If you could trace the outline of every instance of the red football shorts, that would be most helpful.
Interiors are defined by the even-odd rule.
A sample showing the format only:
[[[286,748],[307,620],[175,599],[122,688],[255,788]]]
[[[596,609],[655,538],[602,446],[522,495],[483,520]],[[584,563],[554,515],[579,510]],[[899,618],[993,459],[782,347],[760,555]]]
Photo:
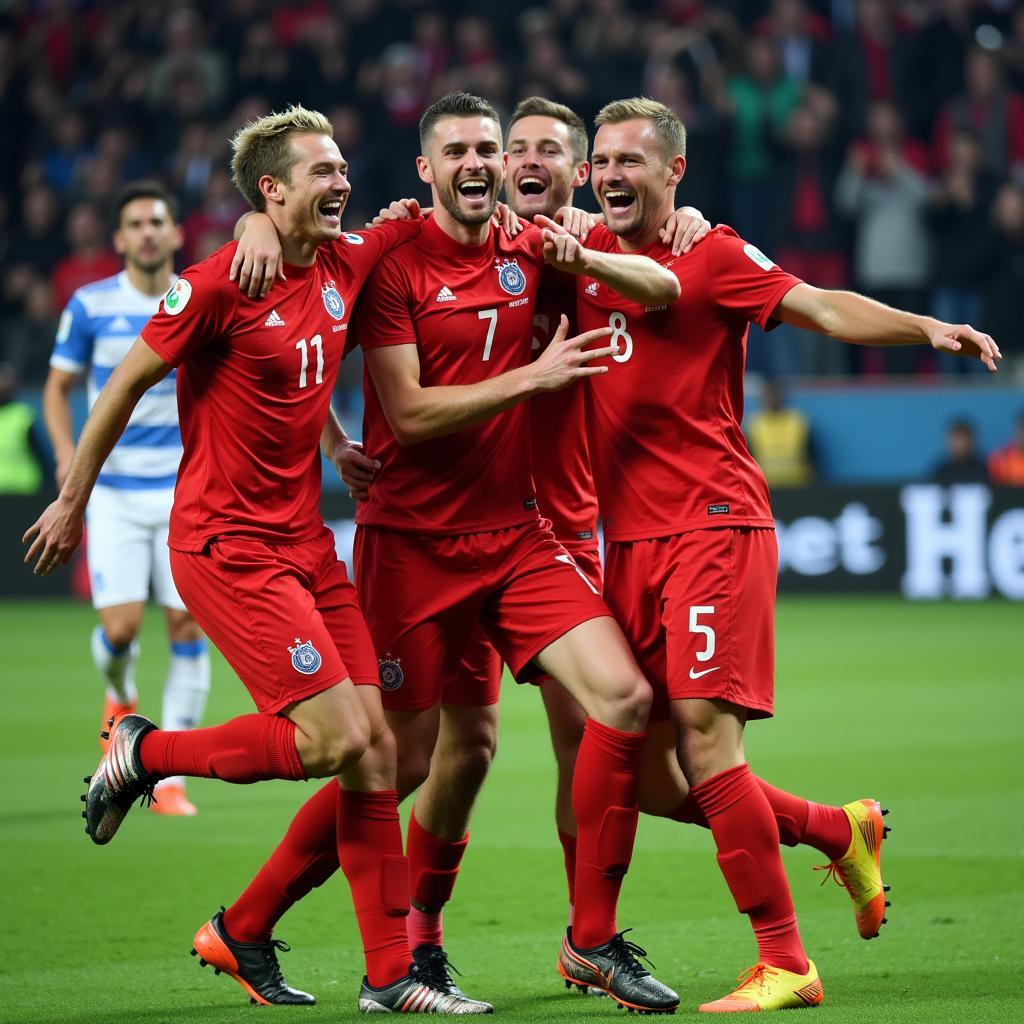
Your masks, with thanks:
[[[650,721],[666,720],[669,700],[685,698],[720,699],[747,709],[750,718],[770,717],[774,707],[774,611],[779,553],[774,529],[723,528],[692,531],[659,539],[605,544],[605,596],[655,694]]]
[[[289,705],[327,689],[350,676],[354,683],[378,685],[377,663],[369,632],[344,565],[336,558],[333,534],[325,527],[316,539],[299,544],[271,544],[248,538],[230,536],[213,539],[200,555],[170,550],[172,574],[179,593],[190,613],[246,686],[260,712],[273,715]]]
[[[516,677],[531,672],[530,661],[549,644],[584,621],[611,614],[602,599],[548,528],[539,521],[496,531],[448,536],[420,535],[367,526],[357,528],[354,550],[355,576],[361,602],[377,649],[384,706],[392,710],[417,710],[445,702],[483,706],[496,702],[501,662],[507,663]],[[495,657],[484,658],[483,637],[496,649]]]

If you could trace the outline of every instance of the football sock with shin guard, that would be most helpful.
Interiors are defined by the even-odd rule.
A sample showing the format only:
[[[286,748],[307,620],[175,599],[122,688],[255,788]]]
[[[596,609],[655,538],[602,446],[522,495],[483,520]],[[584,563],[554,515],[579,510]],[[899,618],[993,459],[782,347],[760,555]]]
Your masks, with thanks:
[[[442,915],[443,907],[451,898],[460,865],[469,841],[469,834],[458,840],[447,840],[434,835],[421,826],[414,810],[410,816],[407,837],[407,851],[409,863],[411,891],[411,907],[407,923],[410,947],[415,948],[421,944],[443,945],[443,928]]]

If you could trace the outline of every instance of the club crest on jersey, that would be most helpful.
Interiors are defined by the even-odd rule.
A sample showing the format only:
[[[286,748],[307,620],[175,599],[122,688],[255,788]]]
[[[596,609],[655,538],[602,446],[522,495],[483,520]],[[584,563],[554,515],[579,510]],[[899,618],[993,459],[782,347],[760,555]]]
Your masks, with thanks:
[[[325,285],[322,291],[323,302],[326,310],[331,317],[336,320],[342,320],[345,314],[345,304],[340,294],[335,287],[335,282],[332,280]]]
[[[361,245],[365,243],[363,237],[355,233],[347,232],[343,232],[342,237],[349,243],[355,245]]]
[[[189,282],[184,278],[179,278],[164,296],[163,303],[165,312],[170,315],[178,315],[187,305],[192,293],[192,288]]]
[[[517,260],[496,261],[500,287],[510,295],[518,296],[523,292],[526,286],[526,278],[517,261]]]
[[[378,658],[379,670],[379,677],[382,688],[389,691],[395,690],[401,687],[404,681],[404,675],[401,665],[401,659],[393,657],[388,651],[383,658]]]
[[[295,637],[295,646],[289,646],[293,668],[302,674],[311,675],[318,671],[322,663],[322,658],[310,641],[301,641],[299,637]]]

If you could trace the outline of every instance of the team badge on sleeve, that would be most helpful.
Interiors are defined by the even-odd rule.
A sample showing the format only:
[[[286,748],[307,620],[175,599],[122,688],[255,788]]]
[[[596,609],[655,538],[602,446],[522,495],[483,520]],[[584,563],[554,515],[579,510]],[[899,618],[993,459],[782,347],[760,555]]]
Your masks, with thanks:
[[[389,691],[395,690],[401,687],[404,681],[404,675],[401,665],[401,659],[395,658],[389,652],[382,658],[378,658],[379,668],[379,677],[382,688]]]
[[[334,280],[327,282],[323,289],[323,301],[325,308],[331,317],[336,320],[342,320],[345,314],[345,304],[340,294],[335,287]]]
[[[355,245],[361,245],[365,243],[363,237],[355,233],[345,232],[341,236],[349,243]]]
[[[748,242],[743,248],[743,252],[757,265],[767,272],[776,266],[771,259],[770,259],[756,247]]]
[[[526,277],[515,259],[496,263],[497,267],[500,287],[510,295],[517,296],[523,292],[526,286]]]
[[[192,287],[185,278],[179,278],[164,296],[163,303],[165,312],[170,315],[179,315],[187,305],[191,297]]]
[[[295,637],[295,647],[289,646],[293,668],[302,674],[311,675],[318,671],[322,662],[321,656],[310,641],[301,641],[299,637]]]

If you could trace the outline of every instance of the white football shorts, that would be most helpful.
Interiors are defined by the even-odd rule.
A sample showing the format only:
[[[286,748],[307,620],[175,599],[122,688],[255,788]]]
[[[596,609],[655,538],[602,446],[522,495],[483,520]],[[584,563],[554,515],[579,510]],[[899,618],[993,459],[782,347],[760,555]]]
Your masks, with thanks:
[[[185,606],[177,592],[171,574],[167,544],[169,516],[173,499],[173,489],[129,490],[96,485],[86,508],[87,554],[93,604],[96,609],[147,600],[151,592],[161,606],[184,610]]]

